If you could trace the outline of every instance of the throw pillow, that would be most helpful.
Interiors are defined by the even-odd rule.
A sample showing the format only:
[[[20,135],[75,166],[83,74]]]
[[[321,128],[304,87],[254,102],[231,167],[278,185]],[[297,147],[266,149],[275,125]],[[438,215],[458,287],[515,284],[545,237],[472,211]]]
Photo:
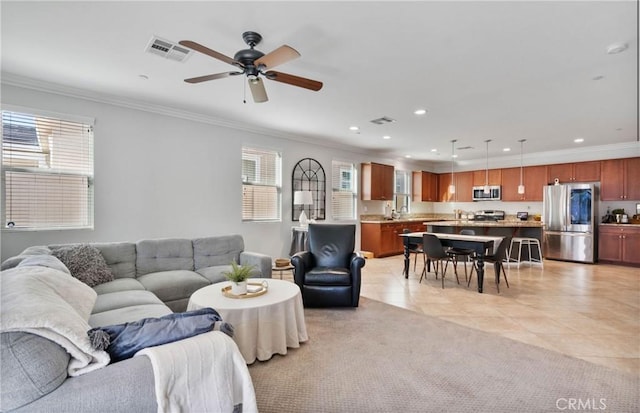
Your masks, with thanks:
[[[219,314],[213,308],[205,308],[198,310],[181,313],[174,313],[158,318],[147,318],[134,322],[95,328],[88,332],[93,347],[98,350],[107,350],[113,363],[118,361],[133,357],[140,350],[147,347],[158,346],[191,337],[214,330],[219,330],[232,337],[234,332],[231,324],[223,322]]]
[[[82,244],[78,245],[68,246],[58,248],[53,250],[52,254],[60,260],[69,270],[72,276],[92,287],[99,284],[114,280],[114,276],[107,265],[103,257],[98,249],[88,244]]]

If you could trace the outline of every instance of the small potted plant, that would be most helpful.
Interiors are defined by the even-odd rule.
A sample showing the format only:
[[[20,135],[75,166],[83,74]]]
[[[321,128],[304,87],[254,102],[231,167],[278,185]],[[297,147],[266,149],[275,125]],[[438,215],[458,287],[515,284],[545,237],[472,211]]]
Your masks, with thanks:
[[[232,282],[231,289],[231,293],[237,295],[247,294],[247,279],[251,274],[254,269],[254,266],[245,266],[239,265],[232,261],[231,266],[232,266],[231,270],[222,273],[228,280]]]

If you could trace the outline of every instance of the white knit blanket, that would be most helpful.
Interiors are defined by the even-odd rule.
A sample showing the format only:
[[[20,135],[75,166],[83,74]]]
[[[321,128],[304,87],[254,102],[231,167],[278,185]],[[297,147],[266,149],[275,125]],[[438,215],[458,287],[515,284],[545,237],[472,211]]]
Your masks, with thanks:
[[[146,348],[138,352],[136,356],[146,355],[150,358],[153,368],[155,380],[155,390],[159,413],[198,412],[233,412],[234,406],[242,403],[242,413],[258,412],[254,389],[246,363],[234,341],[222,332],[214,331],[164,345]]]
[[[36,266],[25,266],[3,271],[0,277],[0,301],[2,308],[0,319],[0,331],[23,331],[41,336],[59,344],[72,356],[67,370],[70,376],[77,376],[106,366],[110,360],[109,354],[92,348],[87,332],[91,328],[87,322],[98,295],[93,289],[64,272],[51,268]]]

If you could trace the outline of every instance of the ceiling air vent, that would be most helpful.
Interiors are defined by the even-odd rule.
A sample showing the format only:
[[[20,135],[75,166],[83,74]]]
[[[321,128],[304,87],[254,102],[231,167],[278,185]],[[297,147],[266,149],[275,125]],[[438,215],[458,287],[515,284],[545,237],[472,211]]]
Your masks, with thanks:
[[[174,61],[183,62],[191,55],[191,50],[180,45],[158,37],[153,35],[146,49],[146,52],[152,53]]]
[[[384,125],[382,124],[392,123],[396,121],[397,120],[385,116],[380,118],[371,120],[370,122],[379,125]]]

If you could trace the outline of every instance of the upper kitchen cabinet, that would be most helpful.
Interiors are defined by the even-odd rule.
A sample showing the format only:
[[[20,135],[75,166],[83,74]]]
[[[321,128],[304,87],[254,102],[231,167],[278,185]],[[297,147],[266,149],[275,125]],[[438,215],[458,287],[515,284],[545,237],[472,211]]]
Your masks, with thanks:
[[[393,200],[394,186],[394,166],[375,163],[361,163],[361,200]]]
[[[473,175],[473,171],[469,171],[456,173],[454,176],[456,188],[455,198],[454,199],[459,202],[472,202]]]
[[[447,173],[438,175],[438,201],[443,202],[472,202],[473,172],[468,171],[466,172],[459,172],[454,174],[455,193],[451,194],[449,191],[449,187],[451,183],[451,174]]]
[[[421,171],[414,171],[412,175],[413,191],[412,198],[413,202],[434,202],[439,201],[438,196],[438,175],[429,172]]]
[[[488,172],[488,185],[502,185],[502,169],[489,169]],[[473,186],[484,186],[486,182],[487,174],[486,170],[477,170],[473,172]]]
[[[608,160],[601,161],[601,176],[600,199],[603,201],[628,200],[640,200],[640,157],[632,158]]]
[[[560,183],[583,182],[595,182],[600,181],[601,161],[593,161],[591,162],[585,162],[548,165],[547,170],[548,177],[547,182],[552,184],[557,178]]]
[[[438,174],[438,182],[437,189],[438,193],[437,200],[439,202],[451,202],[455,200],[454,197],[455,194],[451,194],[449,191],[449,187],[451,183],[451,174],[448,173]]]
[[[546,166],[528,166],[523,168],[523,183],[525,187],[525,194],[518,194],[518,187],[520,183],[520,167],[502,169],[502,201],[543,201],[543,188],[546,184],[547,176]]]

